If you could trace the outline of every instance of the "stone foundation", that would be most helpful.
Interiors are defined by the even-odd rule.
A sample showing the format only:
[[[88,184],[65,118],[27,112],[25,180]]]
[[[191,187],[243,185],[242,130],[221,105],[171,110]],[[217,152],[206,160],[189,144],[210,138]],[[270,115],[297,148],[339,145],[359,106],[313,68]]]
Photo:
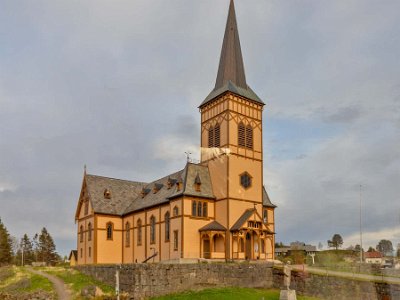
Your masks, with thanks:
[[[400,285],[396,285],[379,282],[374,282],[350,279],[338,277],[322,275],[318,275],[305,272],[297,271],[292,271],[291,284],[290,288],[296,290],[298,294],[317,297],[322,299],[333,300],[347,300],[351,299],[374,300],[393,300],[400,299]],[[274,269],[273,273],[274,287],[279,289],[283,288],[283,270],[279,269]]]
[[[238,264],[216,263],[211,264],[203,263],[197,264],[137,264],[117,266],[115,265],[105,265],[83,266],[75,267],[80,271],[112,286],[115,286],[115,276],[117,268],[120,268],[120,292],[129,293],[132,299],[143,299],[149,297],[158,296],[190,290],[199,290],[207,288],[222,287],[272,288],[273,284],[272,274],[273,274],[272,264],[266,263],[242,263]]]

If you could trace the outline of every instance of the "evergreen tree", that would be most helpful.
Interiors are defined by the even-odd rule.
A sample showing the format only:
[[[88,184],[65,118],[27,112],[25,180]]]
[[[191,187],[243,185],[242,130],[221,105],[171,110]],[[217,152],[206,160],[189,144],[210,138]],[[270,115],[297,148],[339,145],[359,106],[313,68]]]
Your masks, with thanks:
[[[32,240],[33,248],[34,257],[34,261],[36,262],[40,261],[38,260],[39,250],[39,240],[38,242],[39,237],[37,233],[36,233],[33,238]]]
[[[0,265],[7,264],[11,263],[12,259],[12,252],[10,236],[6,228],[0,218]]]
[[[33,246],[32,242],[27,235],[28,234],[24,234],[24,235],[21,239],[19,244],[19,248],[16,257],[16,264],[21,265],[27,265],[31,264],[34,260],[34,253]]]
[[[56,251],[56,247],[54,243],[54,241],[50,234],[48,232],[46,228],[43,228],[40,235],[38,237],[38,260],[41,261],[45,262],[48,264],[53,265],[58,261],[59,257]]]

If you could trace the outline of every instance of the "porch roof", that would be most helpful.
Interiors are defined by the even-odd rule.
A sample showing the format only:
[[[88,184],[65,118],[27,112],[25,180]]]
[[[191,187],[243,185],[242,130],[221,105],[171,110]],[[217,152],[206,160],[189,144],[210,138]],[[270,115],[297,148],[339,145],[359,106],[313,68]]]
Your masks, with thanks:
[[[207,231],[226,231],[227,229],[222,225],[216,221],[214,221],[210,223],[199,229],[200,232]]]

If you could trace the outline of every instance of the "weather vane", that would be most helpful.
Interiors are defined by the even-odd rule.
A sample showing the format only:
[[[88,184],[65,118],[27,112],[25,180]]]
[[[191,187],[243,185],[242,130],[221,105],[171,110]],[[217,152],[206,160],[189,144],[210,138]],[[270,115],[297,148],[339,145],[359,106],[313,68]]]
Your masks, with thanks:
[[[193,154],[189,151],[186,151],[185,154],[186,154],[187,162],[190,162],[191,160],[190,155]]]

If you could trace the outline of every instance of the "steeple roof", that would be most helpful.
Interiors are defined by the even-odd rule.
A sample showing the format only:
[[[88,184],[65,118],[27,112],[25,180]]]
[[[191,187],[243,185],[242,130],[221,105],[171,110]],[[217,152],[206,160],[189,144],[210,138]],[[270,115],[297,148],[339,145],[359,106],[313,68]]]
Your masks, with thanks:
[[[244,66],[240,43],[239,35],[235,11],[234,1],[231,0],[222,48],[218,72],[215,86],[213,90],[203,102],[200,107],[211,101],[223,93],[229,91],[254,101],[260,104],[264,104],[260,98],[253,92],[247,84],[246,79]]]

